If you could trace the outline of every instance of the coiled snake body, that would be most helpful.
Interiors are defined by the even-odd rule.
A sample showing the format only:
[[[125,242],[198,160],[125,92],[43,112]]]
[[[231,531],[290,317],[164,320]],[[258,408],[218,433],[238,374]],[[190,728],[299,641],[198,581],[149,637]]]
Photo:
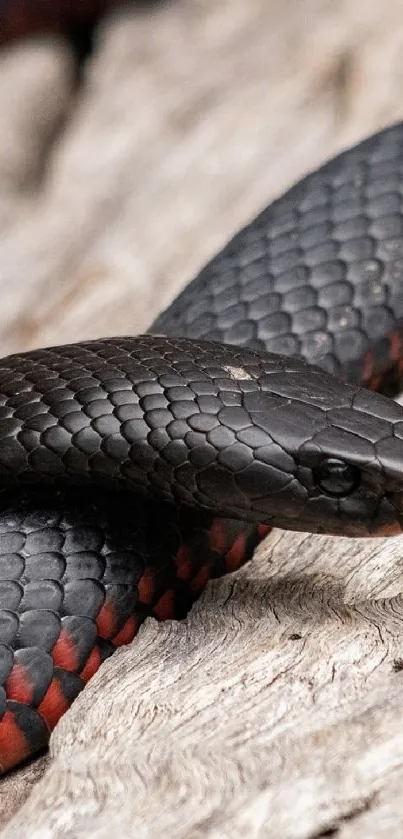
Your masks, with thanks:
[[[132,338],[111,338],[11,356],[0,361],[0,761],[3,772],[45,747],[53,727],[97,668],[116,647],[131,641],[145,616],[182,618],[209,579],[235,569],[251,558],[256,545],[272,526],[343,535],[386,535],[401,532],[403,517],[403,408],[374,390],[389,389],[401,378],[403,361],[403,124],[377,134],[309,176],[263,212],[217,256],[154,323],[148,335]]]

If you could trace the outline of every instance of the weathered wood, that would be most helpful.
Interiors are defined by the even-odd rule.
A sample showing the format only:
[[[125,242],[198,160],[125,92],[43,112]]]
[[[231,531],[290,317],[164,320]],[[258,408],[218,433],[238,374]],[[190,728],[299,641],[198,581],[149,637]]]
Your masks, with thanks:
[[[61,41],[47,41],[3,52],[0,59],[0,294],[1,352],[104,334],[134,333],[142,329],[228,236],[278,192],[329,155],[401,115],[402,10],[393,0],[366,3],[277,0],[177,0],[151,13],[130,11],[111,17],[102,28],[81,89],[74,92],[71,60]],[[398,836],[403,824],[403,673],[401,539],[363,542],[272,532],[253,563],[233,576],[213,583],[183,623],[147,621],[132,645],[118,652],[98,673],[54,732],[50,756],[0,783],[0,811],[3,822],[16,811],[1,835],[6,839],[28,837],[133,837],[177,839],[250,839]],[[44,773],[32,791],[34,775]]]

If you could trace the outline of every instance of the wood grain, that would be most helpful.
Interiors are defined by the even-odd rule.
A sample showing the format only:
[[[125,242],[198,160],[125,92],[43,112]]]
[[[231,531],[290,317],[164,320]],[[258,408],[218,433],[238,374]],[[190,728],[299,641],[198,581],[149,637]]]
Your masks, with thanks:
[[[341,148],[402,116],[403,11],[394,1],[358,3],[326,0],[177,0],[150,11],[127,10],[104,19],[80,89],[75,86],[71,54],[60,40],[33,41],[0,53],[0,293],[1,353],[80,338],[139,332],[234,231],[290,183]],[[210,586],[184,623],[147,621],[132,645],[119,651],[98,673],[54,731],[50,755],[0,783],[0,809],[4,839],[74,837],[163,839],[318,839],[330,836],[346,839],[399,836],[403,825],[403,645],[402,540],[358,541],[273,532],[249,567]]]

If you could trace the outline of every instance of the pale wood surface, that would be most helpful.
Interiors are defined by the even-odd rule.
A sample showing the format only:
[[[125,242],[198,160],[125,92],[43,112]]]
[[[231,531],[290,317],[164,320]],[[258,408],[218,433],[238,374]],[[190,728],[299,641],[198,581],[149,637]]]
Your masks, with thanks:
[[[132,11],[110,17],[102,27],[80,91],[74,91],[72,60],[62,42],[35,42],[0,54],[0,294],[1,352],[104,334],[134,333],[142,329],[229,235],[295,179],[345,145],[402,116],[403,11],[396,1],[353,3],[349,0],[177,0],[151,14]],[[4,839],[71,837],[166,839],[315,839],[330,836],[346,839],[399,836],[403,826],[403,720],[402,541],[357,542],[274,532],[249,568],[210,586],[185,623],[146,623],[135,640],[104,666],[59,725],[51,742],[51,755],[14,774],[0,783],[0,810]]]

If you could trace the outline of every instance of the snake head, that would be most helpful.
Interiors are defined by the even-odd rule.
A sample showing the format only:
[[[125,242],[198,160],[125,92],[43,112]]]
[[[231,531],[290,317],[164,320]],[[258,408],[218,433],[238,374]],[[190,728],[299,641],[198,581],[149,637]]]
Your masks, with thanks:
[[[256,477],[253,485],[251,469],[245,484],[242,472],[238,474],[238,484],[247,493],[254,492],[252,505],[255,513],[259,510],[264,523],[289,529],[349,536],[380,536],[401,533],[403,524],[403,408],[386,397],[345,383],[320,369],[306,366],[305,362],[294,359],[284,359],[276,362],[282,368],[260,377],[258,393],[245,394],[243,404],[253,423],[253,429],[248,432],[249,442],[254,444],[254,465]],[[258,498],[260,479],[266,490]]]
[[[160,489],[164,482],[176,501],[193,506],[201,506],[223,516],[289,529],[352,536],[380,535],[400,532],[403,515],[403,408],[388,398],[347,383],[301,359],[183,338],[146,337],[142,353],[151,359],[150,346],[169,367],[155,386],[159,392],[149,402],[164,409],[144,414],[147,442],[152,448],[152,465],[148,472],[150,484]],[[165,479],[167,472],[175,478],[170,490]],[[141,400],[141,407],[148,409],[149,397]],[[132,458],[138,457],[133,447]]]
[[[353,536],[379,535],[401,531],[403,519],[403,408],[384,396],[353,386],[299,359],[208,342],[148,335],[135,338],[118,338],[40,350],[2,360],[0,367],[0,406],[3,411],[0,432],[0,490],[16,485],[94,483],[155,495],[167,501],[205,509],[225,517],[290,529]]]

